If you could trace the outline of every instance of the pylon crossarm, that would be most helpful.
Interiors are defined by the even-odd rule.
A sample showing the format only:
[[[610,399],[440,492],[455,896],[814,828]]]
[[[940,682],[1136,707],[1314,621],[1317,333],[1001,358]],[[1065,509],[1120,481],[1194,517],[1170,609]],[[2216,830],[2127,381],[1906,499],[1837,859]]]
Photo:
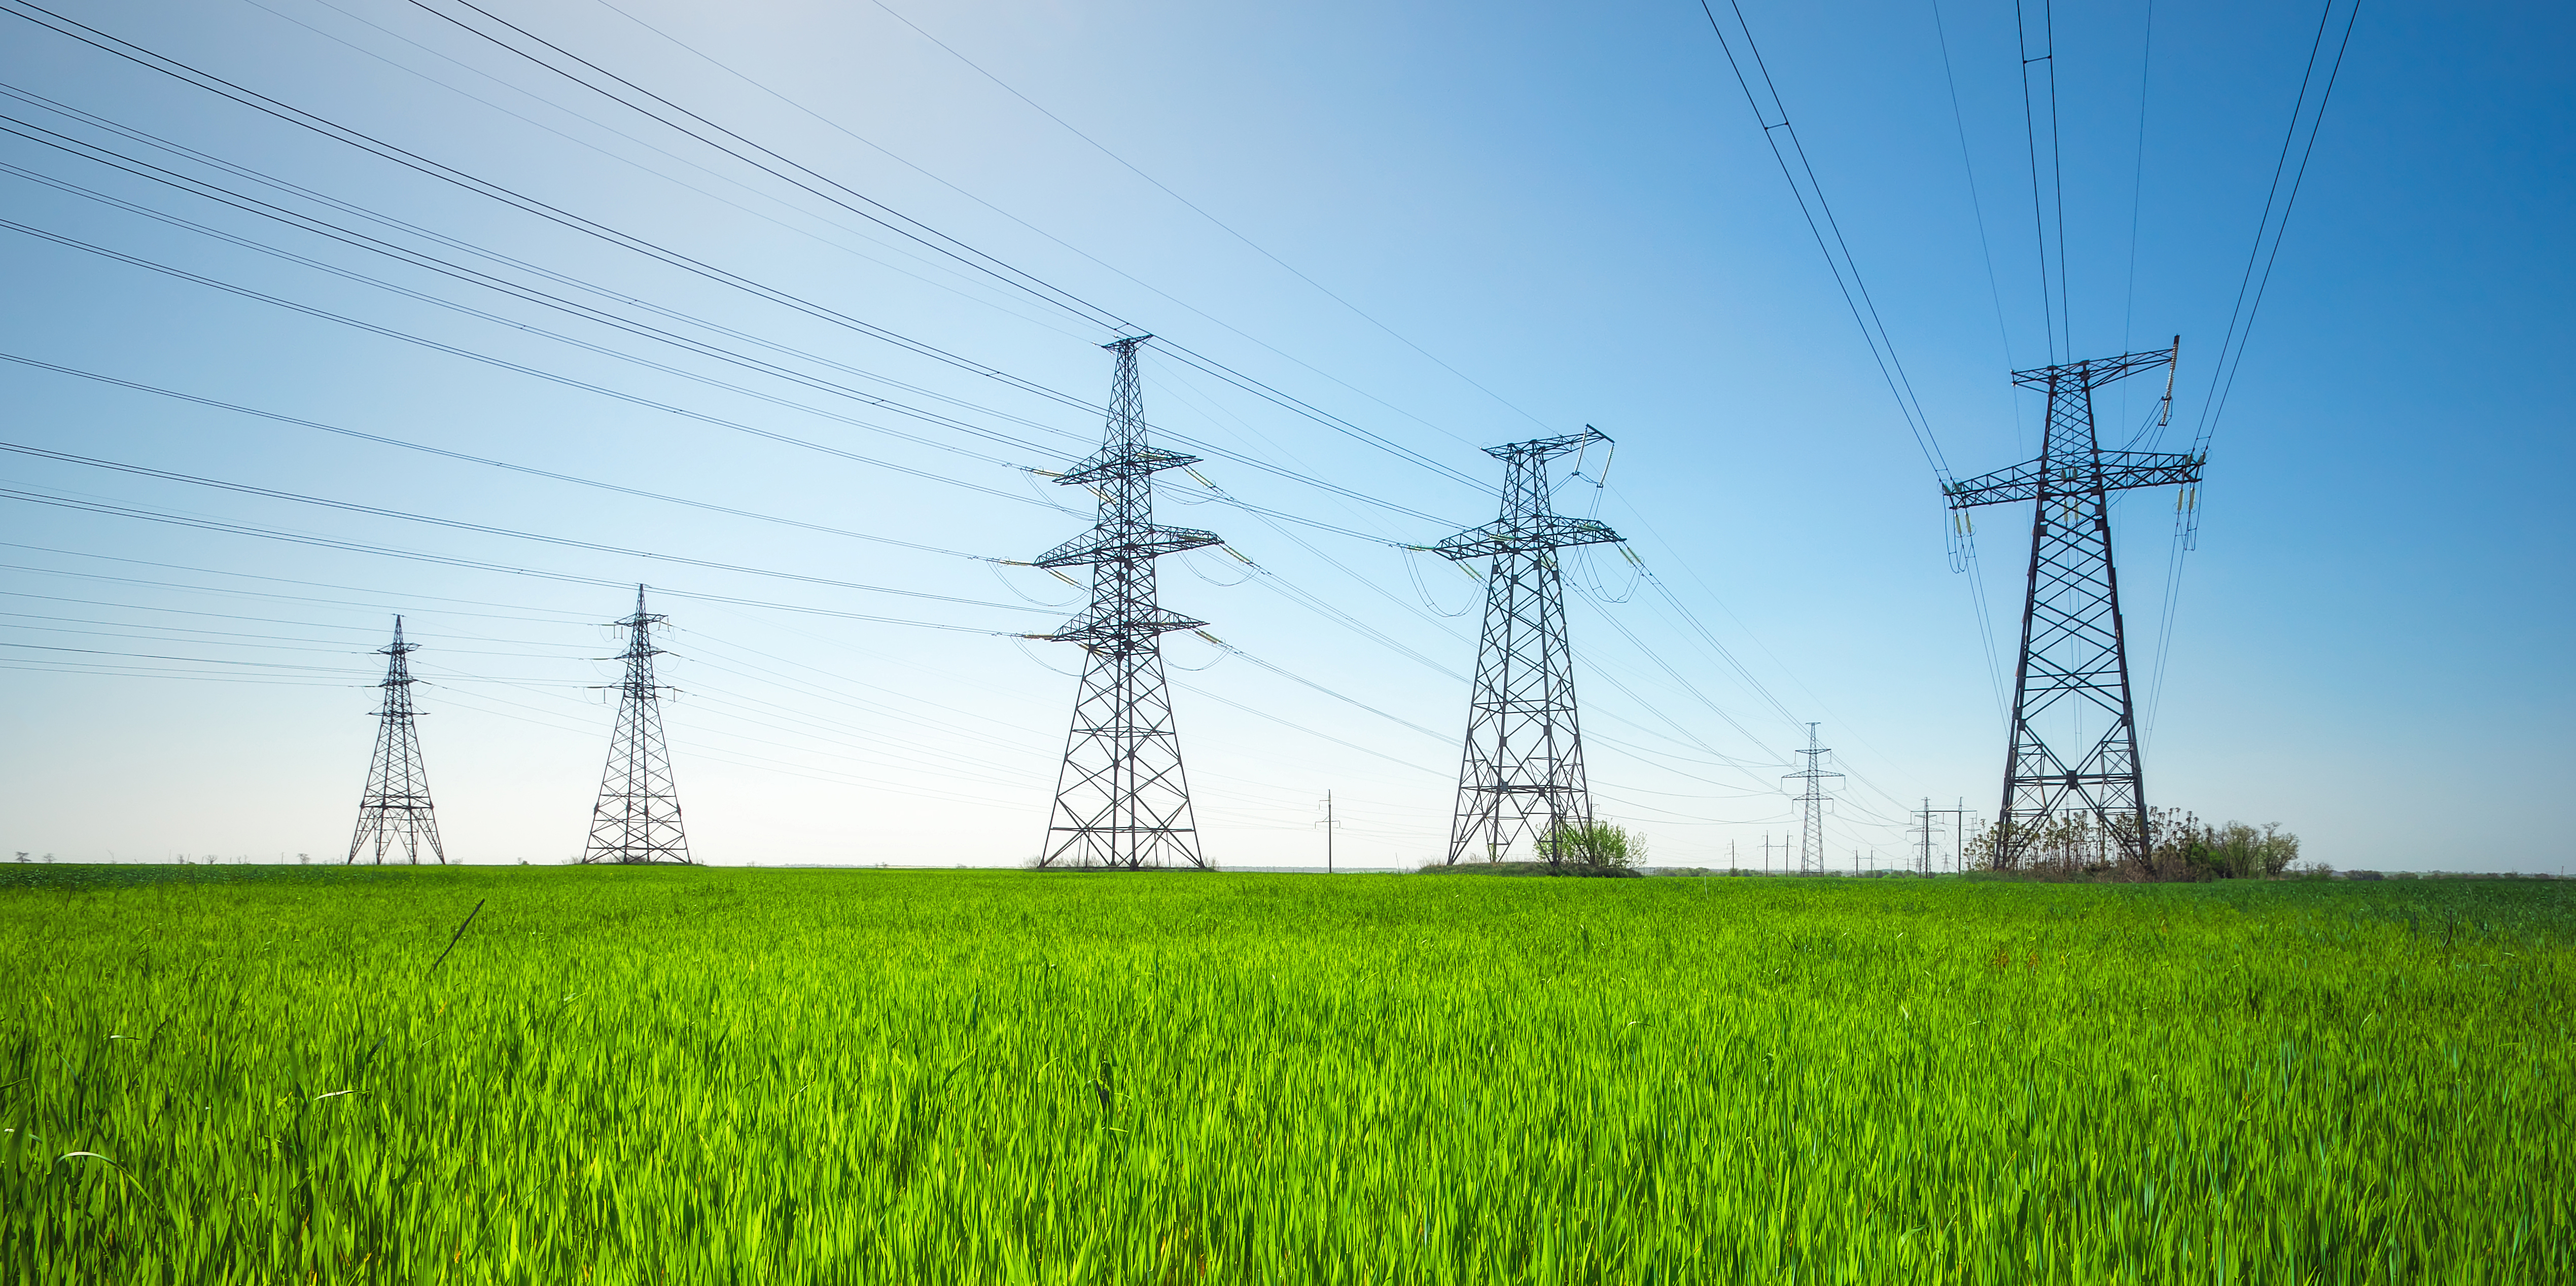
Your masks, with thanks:
[[[1126,562],[1222,544],[1224,538],[1204,530],[1156,526],[1149,526],[1133,531],[1096,529],[1067,541],[1032,560],[1036,567],[1047,568]]]
[[[2016,385],[2043,390],[2095,389],[2141,371],[2166,365],[2174,360],[2178,351],[2178,340],[2175,348],[2131,353],[2112,358],[2092,359],[2012,372],[2011,378]]]
[[[2061,494],[2090,492],[2095,484],[2093,470],[2079,463],[2061,466],[2053,479],[2044,477],[2039,461],[2032,461],[1973,478],[1944,485],[1948,508],[1960,509],[2038,499],[2046,481],[2055,483],[2044,490]],[[2098,451],[2100,488],[2110,491],[2199,482],[2205,458],[2183,453]]]
[[[1054,480],[1060,485],[1080,485],[1107,480],[1139,477],[1166,470],[1186,467],[1201,461],[1200,457],[1149,446],[1128,448],[1112,447],[1094,454]]]
[[[1582,433],[1504,444],[1484,449],[1488,455],[1507,462],[1541,461],[1581,449],[1591,444],[1612,442],[1611,437],[1588,425]]]
[[[1531,518],[1511,518],[1455,534],[1432,547],[1433,551],[1453,561],[1508,554],[1541,552],[1561,547],[1618,542],[1623,539],[1610,527],[1597,521],[1543,513]]]

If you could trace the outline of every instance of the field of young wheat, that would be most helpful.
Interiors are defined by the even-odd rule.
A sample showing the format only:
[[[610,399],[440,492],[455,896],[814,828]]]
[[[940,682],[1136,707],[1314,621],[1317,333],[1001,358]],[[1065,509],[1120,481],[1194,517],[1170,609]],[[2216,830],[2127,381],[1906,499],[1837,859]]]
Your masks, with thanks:
[[[33,868],[0,876],[0,1276],[12,1281],[1013,1282],[2369,1282],[2576,1281],[2576,884],[2440,881],[2129,886],[1740,878],[1616,880],[664,869]]]

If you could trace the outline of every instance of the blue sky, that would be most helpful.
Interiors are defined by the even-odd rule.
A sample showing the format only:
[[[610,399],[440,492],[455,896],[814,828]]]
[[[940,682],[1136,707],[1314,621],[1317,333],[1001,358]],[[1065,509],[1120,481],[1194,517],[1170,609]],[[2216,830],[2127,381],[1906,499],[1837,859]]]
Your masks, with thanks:
[[[917,220],[1402,447],[1400,455],[1151,357],[1146,406],[1158,427],[1225,450],[1201,471],[1233,497],[1357,534],[1277,523],[1173,479],[1165,519],[1221,531],[1262,573],[1214,550],[1166,564],[1166,600],[1267,666],[1182,638],[1170,656],[1209,855],[1234,866],[1319,863],[1318,799],[1336,793],[1346,864],[1417,864],[1443,845],[1473,645],[1475,585],[1438,560],[1389,548],[1490,519],[1492,496],[1407,456],[1484,478],[1483,445],[1597,424],[1620,442],[1605,487],[1569,482],[1559,505],[1618,525],[1689,618],[1603,553],[1576,571],[1578,675],[1600,809],[1649,833],[1658,863],[1749,864],[1791,825],[1778,774],[1811,719],[1849,777],[1829,843],[1894,862],[1916,800],[1994,809],[2003,720],[1975,594],[2009,666],[2025,515],[1980,522],[1981,583],[1948,570],[1937,493],[1696,6],[684,5],[657,0],[525,0],[486,9]],[[7,116],[357,226],[321,198],[410,225],[376,234],[456,258],[483,252],[758,342],[803,384],[688,355],[168,188],[23,137],[0,136],[7,219],[127,260],[0,228],[0,352],[340,428],[806,524],[760,521],[532,476],[0,361],[13,444],[461,522],[787,574],[728,571],[443,527],[17,454],[1,470],[19,493],[605,581],[587,585],[6,499],[1,847],[83,859],[344,852],[371,736],[368,652],[399,610],[420,642],[422,736],[451,854],[466,861],[559,861],[579,849],[605,748],[618,581],[670,588],[669,725],[694,848],[711,862],[1019,862],[1035,851],[1073,690],[1071,649],[998,637],[1052,627],[1077,595],[1042,574],[956,555],[1027,559],[1088,522],[1027,472],[1082,455],[1097,418],[608,245],[10,18]],[[2150,798],[2211,817],[2281,822],[2338,867],[2557,870],[2569,857],[2551,786],[2568,772],[2567,558],[2570,122],[2564,9],[2373,4],[2361,16],[2211,459],[2202,530],[2167,619],[2171,497],[2124,501],[2116,534],[2141,680],[2162,680],[2147,747]],[[1088,404],[1106,397],[1109,335],[394,0],[57,3],[47,8],[438,163]],[[1948,461],[1963,475],[2027,458],[2038,409],[2004,374],[2046,360],[2012,8],[1946,2],[1743,9]],[[2057,15],[2071,336],[2083,355],[2184,340],[2178,420],[2198,416],[2319,14],[2163,0],[2141,2]],[[299,261],[156,220],[29,176],[183,219]],[[942,425],[856,401],[843,388],[942,413]],[[2105,423],[2145,414],[2145,383]]]

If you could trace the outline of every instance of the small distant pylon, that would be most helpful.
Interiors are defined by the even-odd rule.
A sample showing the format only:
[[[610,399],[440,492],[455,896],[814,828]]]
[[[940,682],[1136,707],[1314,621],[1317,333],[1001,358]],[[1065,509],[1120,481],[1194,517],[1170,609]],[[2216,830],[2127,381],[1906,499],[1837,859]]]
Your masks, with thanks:
[[[1041,867],[1114,868],[1204,867],[1159,642],[1160,634],[1207,624],[1159,607],[1155,558],[1222,543],[1214,533],[1153,523],[1151,475],[1197,462],[1196,458],[1148,445],[1136,351],[1150,336],[1139,335],[1103,345],[1117,355],[1112,395],[1102,449],[1056,480],[1063,485],[1087,487],[1099,498],[1095,528],[1039,556],[1034,565],[1050,569],[1087,565],[1093,570],[1089,608],[1043,640],[1080,643],[1086,656],[1058,786],[1038,863]]]
[[[406,642],[399,614],[390,645],[377,651],[389,657],[387,674],[381,685],[380,726],[347,864],[372,847],[372,861],[382,865],[389,848],[399,842],[406,861],[416,865],[424,843],[437,863],[444,860],[416,730],[407,655],[419,646]]]
[[[619,657],[625,664],[616,726],[585,855],[584,863],[690,863],[678,798],[659,713],[660,686],[655,682],[652,659],[662,652],[653,646],[651,631],[668,617],[646,611],[644,586],[639,584],[634,614],[613,624],[629,630],[629,645]]]
[[[1802,823],[1800,837],[1799,875],[1820,875],[1825,872],[1826,858],[1823,833],[1824,807],[1827,801],[1823,788],[1824,779],[1842,777],[1841,773],[1822,769],[1823,757],[1832,752],[1819,743],[1816,723],[1810,723],[1810,743],[1808,748],[1793,753],[1806,757],[1805,765],[1798,771],[1783,775],[1784,780],[1802,780],[1804,789],[1797,799],[1801,809]]]
[[[1525,837],[1551,855],[1547,837],[1561,827],[1588,824],[1593,818],[1583,759],[1557,549],[1570,546],[1622,541],[1606,524],[1553,513],[1549,460],[1611,439],[1588,425],[1583,433],[1495,446],[1486,452],[1507,465],[1500,517],[1495,522],[1455,534],[1432,548],[1454,562],[1491,557],[1484,619],[1448,858],[1450,865],[1479,845],[1486,860],[1499,861]]]

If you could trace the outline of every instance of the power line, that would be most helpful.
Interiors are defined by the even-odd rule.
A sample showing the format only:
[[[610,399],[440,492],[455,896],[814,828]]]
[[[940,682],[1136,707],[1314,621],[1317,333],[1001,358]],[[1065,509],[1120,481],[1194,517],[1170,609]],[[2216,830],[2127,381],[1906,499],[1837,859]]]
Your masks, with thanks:
[[[950,259],[1103,329],[1129,332],[1140,329],[1119,315],[900,212],[588,60],[466,0],[457,0],[458,5],[663,108],[770,159],[762,160],[614,90],[603,86],[421,0],[409,0],[415,7],[622,106]]]
[[[988,563],[1001,563],[1007,560],[874,534],[864,533],[576,476],[342,427],[60,365],[0,351],[1,360],[217,409],[361,440],[566,483],[849,538]]]
[[[884,410],[1028,451],[1058,455],[1055,449],[738,353],[430,256],[28,124],[52,139],[40,139],[0,125],[2,131],[70,152],[69,144],[101,155],[75,155],[357,248],[589,321]],[[1,171],[276,258],[620,361],[921,445],[1024,472],[1043,472],[1027,465],[811,406],[501,316],[405,286],[375,278],[1,162]],[[432,341],[37,229],[18,228],[45,239],[289,309],[600,394],[739,429],[733,424],[598,385]],[[563,274],[520,265],[574,287],[759,345],[1040,430],[1073,438],[1069,431],[911,385],[614,292]],[[1193,442],[1197,448],[1236,463],[1424,521],[1441,521],[1431,515],[1241,453]],[[913,470],[917,474],[1028,503],[1029,497]],[[423,234],[497,262],[518,262],[465,242]],[[838,451],[848,457],[902,471],[908,467]],[[810,447],[811,443],[758,430],[745,430]],[[358,207],[348,207],[362,217],[395,222]]]
[[[217,520],[194,518],[137,507],[61,498],[0,487],[0,498],[100,514],[367,554],[585,585],[618,587],[632,582],[506,565],[446,555],[396,549]],[[862,621],[985,635],[1009,633],[975,627],[891,617],[691,591],[664,589],[659,591],[667,596]],[[1026,610],[998,604],[1008,610]]]
[[[1466,439],[1340,379],[1160,289],[960,187],[670,33],[605,0],[598,0],[601,6],[774,99],[1116,275],[1276,355],[1411,420],[1465,443]],[[1246,246],[1515,413],[1530,419],[1527,412],[1394,330],[1158,180],[892,8],[880,3],[878,7],[966,66]]]
[[[1936,36],[1942,56],[1948,95],[1953,109],[1954,129],[1958,141],[1980,242],[1981,254],[2007,367],[2012,366],[2010,333],[2006,321],[1988,232],[1982,211],[1982,200],[1964,127],[1964,116],[1959,99],[1954,66],[1946,35],[1946,23],[1938,0],[1933,0],[1932,6],[1936,27]]]
[[[2071,318],[2065,301],[2067,296],[2062,166],[2053,43],[2053,0],[2043,0],[2042,54],[2031,55],[2024,0],[2015,0],[2016,36],[2025,111],[2026,136],[2041,279],[2041,297],[2051,363],[2071,353]],[[2030,69],[2033,63],[2047,63],[2047,87],[2051,137],[2050,188],[2055,196],[2058,268],[2053,277],[2057,298],[2051,299],[2050,245],[2037,144],[2037,110]]]
[[[328,0],[314,0],[342,16],[520,96],[532,100],[745,193],[881,248],[952,280],[940,281],[747,205],[501,105],[450,82],[256,0],[244,0],[279,19],[538,130],[832,249],[972,300],[1073,340],[1083,336],[1053,320],[1017,311],[1017,297],[972,293],[958,285],[981,286],[951,269],[827,215],[788,202],[528,88],[503,79]]]
[[[261,94],[22,0],[0,0],[0,10],[141,66],[443,182],[733,288],[1035,394],[1097,412],[1101,410],[1009,373],[862,321],[575,214]],[[1167,341],[1165,348],[1204,371],[1291,412],[1471,486],[1490,489],[1480,481],[1254,379],[1222,363]],[[1250,458],[1192,443],[1209,453],[1378,504],[1386,503]],[[17,11],[34,10],[41,18]]]
[[[420,0],[408,0],[414,6],[625,107],[790,184],[1067,311],[1078,318],[1119,334],[1140,334],[1146,329],[1125,317],[894,209],[852,188],[498,16],[466,0],[452,1],[574,63],[795,171],[793,175],[704,134]],[[1482,486],[1477,479],[1342,418],[1334,416],[1220,362],[1166,339],[1163,345],[1182,360],[1294,412],[1470,486]],[[825,185],[868,207],[854,206],[815,184]]]
[[[1053,453],[1051,448],[724,348],[409,248],[2,114],[0,131],[220,204],[398,262],[604,326],[810,388],[1024,450]],[[949,444],[842,417],[542,329],[328,263],[15,166],[0,164],[0,168],[47,186],[299,265],[674,375],[995,464],[1026,468]],[[864,378],[871,379],[1046,432],[1073,436],[1049,425],[940,394],[678,311],[664,308],[571,276],[522,263],[478,246],[414,229],[417,234],[498,263],[506,263],[594,295]],[[383,224],[402,226],[383,216],[353,205],[350,212]]]
[[[771,577],[830,587],[1011,611],[1028,610],[1016,605],[834,579],[634,549],[395,510],[377,506],[298,494],[251,484],[225,481],[0,441],[0,451],[274,499],[585,550],[672,563],[710,570]],[[32,498],[20,492],[0,491],[15,498]]]
[[[2307,138],[2285,199],[2281,193],[2281,179],[2298,136],[2316,66],[2337,0],[2327,0],[2284,138],[2284,142],[2244,274],[2195,433],[2193,453],[2202,455],[2223,411],[2277,258],[2290,213],[2301,187],[2358,15],[2359,0],[2350,0],[2347,21],[2312,117],[2307,121]],[[2271,214],[2277,201],[2281,217],[2275,222]],[[2258,260],[2261,266],[2260,279],[2255,278]]]
[[[912,476],[1023,503],[1052,507],[1043,500],[895,463],[667,403],[307,305],[7,219],[0,219],[0,227],[116,261],[388,338],[638,406]]]
[[[1738,4],[1729,0],[1738,31],[1763,87],[1759,95],[1709,1],[1699,2],[1789,187],[1899,410],[1926,461],[1941,481],[1951,476],[1934,434],[1822,189]],[[1798,164],[1793,171],[1789,157],[1794,153]]]

